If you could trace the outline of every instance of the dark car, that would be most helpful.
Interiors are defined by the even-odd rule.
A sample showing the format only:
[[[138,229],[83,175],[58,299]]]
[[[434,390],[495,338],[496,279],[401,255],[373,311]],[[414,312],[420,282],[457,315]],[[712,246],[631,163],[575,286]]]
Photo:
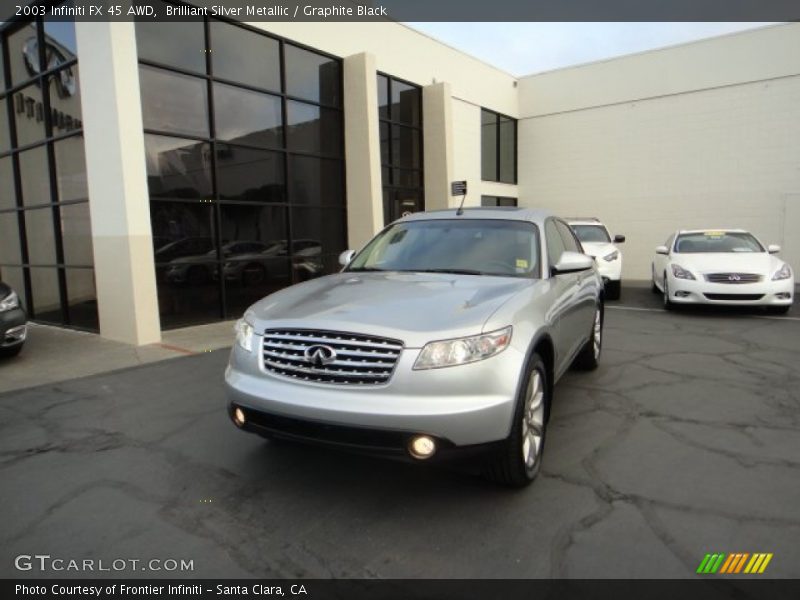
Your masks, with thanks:
[[[18,295],[7,285],[0,281],[0,357],[9,357],[17,355],[21,350],[27,335],[26,315],[20,304]]]

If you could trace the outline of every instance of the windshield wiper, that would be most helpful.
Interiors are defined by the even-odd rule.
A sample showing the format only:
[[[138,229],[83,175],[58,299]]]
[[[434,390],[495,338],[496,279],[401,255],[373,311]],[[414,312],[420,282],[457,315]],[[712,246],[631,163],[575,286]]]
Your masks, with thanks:
[[[486,273],[478,270],[460,269],[447,269],[441,268],[439,269],[409,269],[408,272],[431,273],[460,274],[469,275],[486,275]]]

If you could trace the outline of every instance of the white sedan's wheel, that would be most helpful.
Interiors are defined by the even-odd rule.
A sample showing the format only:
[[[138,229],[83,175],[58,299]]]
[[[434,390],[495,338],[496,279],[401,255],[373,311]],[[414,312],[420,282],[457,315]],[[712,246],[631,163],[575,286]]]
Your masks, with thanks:
[[[667,276],[665,272],[663,283],[663,305],[666,310],[672,310],[674,306],[672,300],[671,302]]]

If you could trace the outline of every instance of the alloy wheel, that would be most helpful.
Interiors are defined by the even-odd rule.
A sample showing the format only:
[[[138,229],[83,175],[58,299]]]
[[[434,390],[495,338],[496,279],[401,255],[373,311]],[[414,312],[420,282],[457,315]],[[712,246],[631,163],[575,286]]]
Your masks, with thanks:
[[[545,387],[542,375],[538,369],[533,369],[526,388],[525,403],[522,418],[522,453],[526,468],[530,469],[534,467],[541,452],[544,429]]]

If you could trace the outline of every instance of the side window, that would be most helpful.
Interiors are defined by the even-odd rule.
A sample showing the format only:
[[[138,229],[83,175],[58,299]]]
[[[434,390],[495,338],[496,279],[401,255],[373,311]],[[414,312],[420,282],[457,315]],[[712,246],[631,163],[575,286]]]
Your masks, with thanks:
[[[572,252],[583,253],[582,247],[570,227],[561,221],[556,221],[556,225],[562,238],[566,250]]]
[[[563,240],[553,220],[548,220],[545,225],[545,233],[549,267],[553,267],[557,263],[565,249]]]

